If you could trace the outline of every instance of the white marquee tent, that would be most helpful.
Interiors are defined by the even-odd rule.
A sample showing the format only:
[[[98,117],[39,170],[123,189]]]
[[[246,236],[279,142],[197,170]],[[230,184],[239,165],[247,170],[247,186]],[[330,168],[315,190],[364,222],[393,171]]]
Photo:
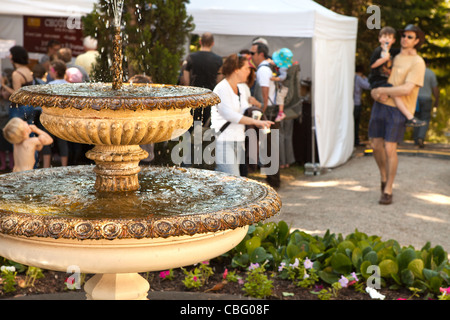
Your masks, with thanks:
[[[310,77],[313,84],[312,97],[315,115],[315,127],[320,166],[330,168],[338,166],[346,162],[352,154],[354,141],[353,110],[353,85],[357,30],[357,19],[337,14],[310,0],[196,0],[191,0],[187,7],[188,13],[194,17],[195,33],[212,32],[215,37],[214,51],[223,56],[239,51],[244,48],[249,48],[254,37],[261,36],[268,40],[271,52],[283,47],[289,47],[294,53],[294,58],[300,62],[302,79]],[[22,44],[19,36],[21,24],[12,24],[24,15],[61,16],[70,16],[76,14],[85,14],[92,11],[94,0],[0,0],[0,39],[11,39],[8,35],[15,35],[17,44]]]
[[[320,163],[320,167],[335,167],[346,162],[352,154],[354,141],[353,108],[353,88],[357,31],[357,18],[339,15],[310,0],[230,0],[226,1],[192,0],[188,7],[188,12],[194,17],[195,33],[212,32],[215,37],[214,51],[223,56],[250,47],[252,38],[262,36],[268,40],[271,52],[283,47],[288,47],[294,52],[294,58],[300,62],[302,79],[311,77],[313,85],[313,104],[315,111],[316,137]]]

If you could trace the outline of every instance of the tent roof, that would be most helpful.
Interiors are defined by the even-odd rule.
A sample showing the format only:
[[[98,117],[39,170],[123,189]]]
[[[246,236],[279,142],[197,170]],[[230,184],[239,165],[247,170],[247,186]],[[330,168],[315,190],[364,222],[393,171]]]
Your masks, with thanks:
[[[194,18],[195,32],[200,34],[208,31],[214,34],[268,36],[297,37],[318,37],[330,39],[356,39],[356,30],[357,18],[337,14],[311,0],[226,0],[191,0],[186,9]],[[91,12],[97,0],[2,0],[2,5],[0,9],[0,14],[9,15],[62,16],[83,15]]]
[[[84,15],[92,11],[97,0],[20,0],[1,0],[0,14],[7,15],[19,15],[44,16],[67,17],[75,14],[80,15]]]
[[[234,0],[221,1],[201,0],[191,0],[187,7],[188,12],[194,17],[195,29],[196,33],[210,32],[214,34],[241,35],[297,37],[318,37],[330,39],[356,39],[357,19],[337,14],[311,0]]]

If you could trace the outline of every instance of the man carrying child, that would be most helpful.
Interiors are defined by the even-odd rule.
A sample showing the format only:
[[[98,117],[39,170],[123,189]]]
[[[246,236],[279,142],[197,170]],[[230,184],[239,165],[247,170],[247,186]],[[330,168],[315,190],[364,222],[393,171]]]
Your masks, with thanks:
[[[371,141],[374,153],[374,157],[380,172],[381,182],[381,196],[379,203],[385,205],[391,204],[393,199],[392,192],[394,180],[398,165],[397,148],[397,144],[403,140],[406,118],[398,108],[397,103],[399,97],[410,113],[415,111],[419,88],[424,85],[425,61],[416,53],[424,42],[424,34],[421,29],[413,25],[408,25],[404,30],[400,30],[401,34],[401,51],[395,58],[389,79],[390,87],[384,86],[373,89],[371,92],[372,97],[375,101],[372,110],[369,126],[369,137]]]

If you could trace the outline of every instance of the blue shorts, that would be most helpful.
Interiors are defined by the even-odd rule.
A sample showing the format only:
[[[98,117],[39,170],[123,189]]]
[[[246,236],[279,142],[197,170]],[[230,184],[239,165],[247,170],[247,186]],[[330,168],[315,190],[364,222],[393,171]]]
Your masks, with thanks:
[[[369,124],[369,128],[368,132],[369,138],[382,138],[388,142],[402,142],[404,138],[406,117],[398,110],[398,108],[389,106],[378,102],[374,102],[371,113]]]

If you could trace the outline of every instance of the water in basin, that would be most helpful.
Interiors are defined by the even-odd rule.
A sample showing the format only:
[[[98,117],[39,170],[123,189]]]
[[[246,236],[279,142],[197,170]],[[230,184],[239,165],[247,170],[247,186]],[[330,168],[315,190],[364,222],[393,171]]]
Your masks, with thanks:
[[[20,179],[18,174],[5,174],[0,179],[0,211],[9,211],[17,213],[28,213],[58,217],[66,217],[88,219],[117,219],[124,218],[128,219],[157,218],[179,215],[203,214],[232,208],[255,202],[267,195],[266,188],[254,181],[242,178],[236,178],[212,171],[191,169],[159,167],[143,167],[139,175],[140,187],[139,191],[119,193],[98,192],[94,189],[95,177],[92,166],[76,166],[67,168],[41,169],[20,173]]]

